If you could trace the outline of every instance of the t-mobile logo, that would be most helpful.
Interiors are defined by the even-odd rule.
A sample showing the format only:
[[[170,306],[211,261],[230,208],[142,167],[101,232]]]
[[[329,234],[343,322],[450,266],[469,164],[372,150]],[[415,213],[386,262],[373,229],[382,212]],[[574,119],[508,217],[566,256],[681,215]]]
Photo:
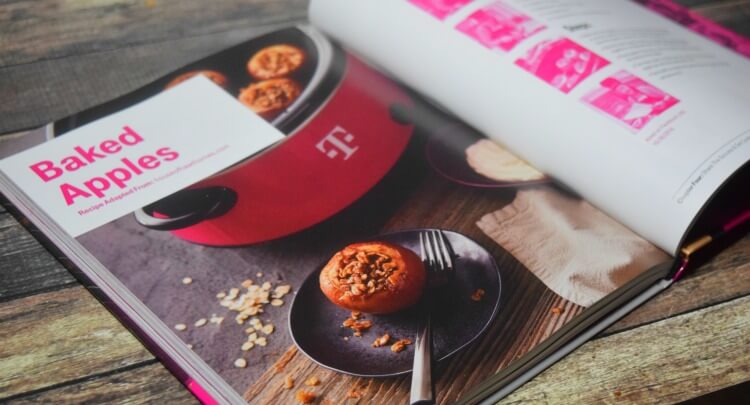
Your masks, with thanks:
[[[359,146],[353,146],[352,143],[356,137],[340,126],[337,126],[332,130],[320,141],[316,144],[316,148],[327,156],[328,158],[333,159],[339,156],[340,153],[343,153],[343,159],[348,160],[359,148]]]

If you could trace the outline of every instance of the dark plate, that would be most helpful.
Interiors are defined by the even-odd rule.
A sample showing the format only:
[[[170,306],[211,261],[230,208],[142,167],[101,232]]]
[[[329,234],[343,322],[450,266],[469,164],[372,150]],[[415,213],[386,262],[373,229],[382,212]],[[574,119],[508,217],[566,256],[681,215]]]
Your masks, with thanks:
[[[498,188],[522,186],[549,182],[550,178],[546,176],[538,180],[520,181],[501,181],[492,179],[479,174],[468,164],[465,152],[467,148],[481,139],[486,137],[462,124],[454,123],[443,129],[429,139],[426,146],[426,157],[431,167],[439,174],[449,180],[462,185],[483,188]]]
[[[373,320],[373,327],[360,337],[354,337],[350,329],[342,327],[342,322],[350,316],[350,311],[334,306],[319,289],[319,275],[323,264],[307,278],[299,289],[290,308],[289,325],[292,338],[300,350],[321,366],[340,372],[358,376],[375,377],[393,376],[411,372],[413,356],[413,344],[400,353],[392,353],[389,347],[372,348],[371,344],[378,337],[388,332],[394,339],[407,338],[414,340],[418,318],[414,308],[390,315],[377,315],[363,314],[364,319]],[[443,231],[455,254],[455,277],[450,286],[436,292],[439,296],[433,309],[433,339],[436,357],[440,362],[468,345],[484,332],[494,318],[499,308],[501,281],[499,271],[494,259],[485,249],[464,235],[449,231]],[[419,253],[419,233],[425,229],[416,229],[382,235],[371,239],[395,243]],[[476,302],[469,298],[478,287],[486,291],[482,301]]]

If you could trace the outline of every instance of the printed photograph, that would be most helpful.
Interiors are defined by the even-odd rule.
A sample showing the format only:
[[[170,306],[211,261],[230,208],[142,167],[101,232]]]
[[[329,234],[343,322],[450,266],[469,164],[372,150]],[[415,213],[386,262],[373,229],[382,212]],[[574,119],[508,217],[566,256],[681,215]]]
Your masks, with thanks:
[[[518,44],[527,38],[543,30],[545,26],[526,15],[500,1],[496,1],[474,12],[456,26],[456,29],[464,33],[485,47],[491,49],[498,49],[506,52],[511,50]]]
[[[623,70],[601,81],[599,87],[588,93],[582,98],[583,102],[624,124],[634,130],[640,130],[654,118],[660,115],[678,103],[679,100],[632,74]]]
[[[567,94],[590,75],[608,65],[609,61],[567,38],[544,40],[536,45],[523,57],[515,61],[515,64],[561,91]]]

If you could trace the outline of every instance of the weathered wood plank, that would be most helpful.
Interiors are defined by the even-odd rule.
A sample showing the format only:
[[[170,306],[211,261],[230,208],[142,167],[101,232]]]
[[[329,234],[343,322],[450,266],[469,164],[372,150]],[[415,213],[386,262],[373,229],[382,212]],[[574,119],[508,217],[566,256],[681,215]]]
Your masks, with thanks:
[[[554,403],[609,403],[622,401],[641,404],[673,403],[750,380],[750,296],[731,301],[590,342],[543,373],[504,400],[503,404]]]
[[[197,404],[198,402],[163,366],[157,363],[89,379],[74,385],[69,385],[47,390],[33,394],[14,398],[13,403],[18,405],[29,404],[106,404],[118,403],[137,404],[149,404],[153,403],[172,404]]]
[[[201,0],[144,0],[81,2],[47,0],[31,2],[4,2],[0,4],[0,66],[8,66],[121,48],[147,43],[153,43],[243,29],[247,27],[302,18],[306,15],[307,0],[228,0],[214,1],[209,4]]]
[[[7,212],[2,212],[0,216],[0,260],[2,264],[2,275],[0,279],[0,302],[46,290],[52,288],[75,284],[76,280],[40,243]]]
[[[723,302],[750,294],[750,236],[746,236],[705,264],[674,285],[666,292],[657,296],[640,307],[604,332],[605,335],[667,318],[717,303]]]
[[[266,24],[239,28],[230,32],[203,35],[199,37],[183,38],[88,54],[41,61],[25,65],[0,68],[0,134],[39,126],[115,98],[158,78],[179,67],[263,33],[282,26],[278,24]],[[289,25],[296,21],[290,18],[282,25]]]
[[[95,374],[109,371],[153,359],[152,355],[81,286],[53,292],[40,294],[0,304],[0,399]]]

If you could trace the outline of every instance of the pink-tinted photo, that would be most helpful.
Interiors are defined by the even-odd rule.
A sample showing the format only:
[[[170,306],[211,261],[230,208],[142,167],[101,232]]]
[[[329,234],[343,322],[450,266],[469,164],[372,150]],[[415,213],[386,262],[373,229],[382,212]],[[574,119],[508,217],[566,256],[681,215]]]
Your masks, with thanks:
[[[435,17],[442,21],[443,20],[473,0],[407,0],[411,3],[433,15]]]
[[[508,52],[523,40],[544,29],[545,26],[526,15],[501,2],[497,1],[474,12],[456,26],[458,30],[466,34],[484,46],[490,49],[501,49]]]
[[[545,40],[536,45],[523,57],[515,61],[517,65],[565,93],[569,92],[590,75],[608,65],[609,61],[567,38],[561,38],[552,40]]]
[[[585,95],[582,100],[586,103],[627,125],[631,128],[638,130],[642,128],[652,119],[677,104],[679,100],[626,71],[621,71],[603,80],[598,88]]]

